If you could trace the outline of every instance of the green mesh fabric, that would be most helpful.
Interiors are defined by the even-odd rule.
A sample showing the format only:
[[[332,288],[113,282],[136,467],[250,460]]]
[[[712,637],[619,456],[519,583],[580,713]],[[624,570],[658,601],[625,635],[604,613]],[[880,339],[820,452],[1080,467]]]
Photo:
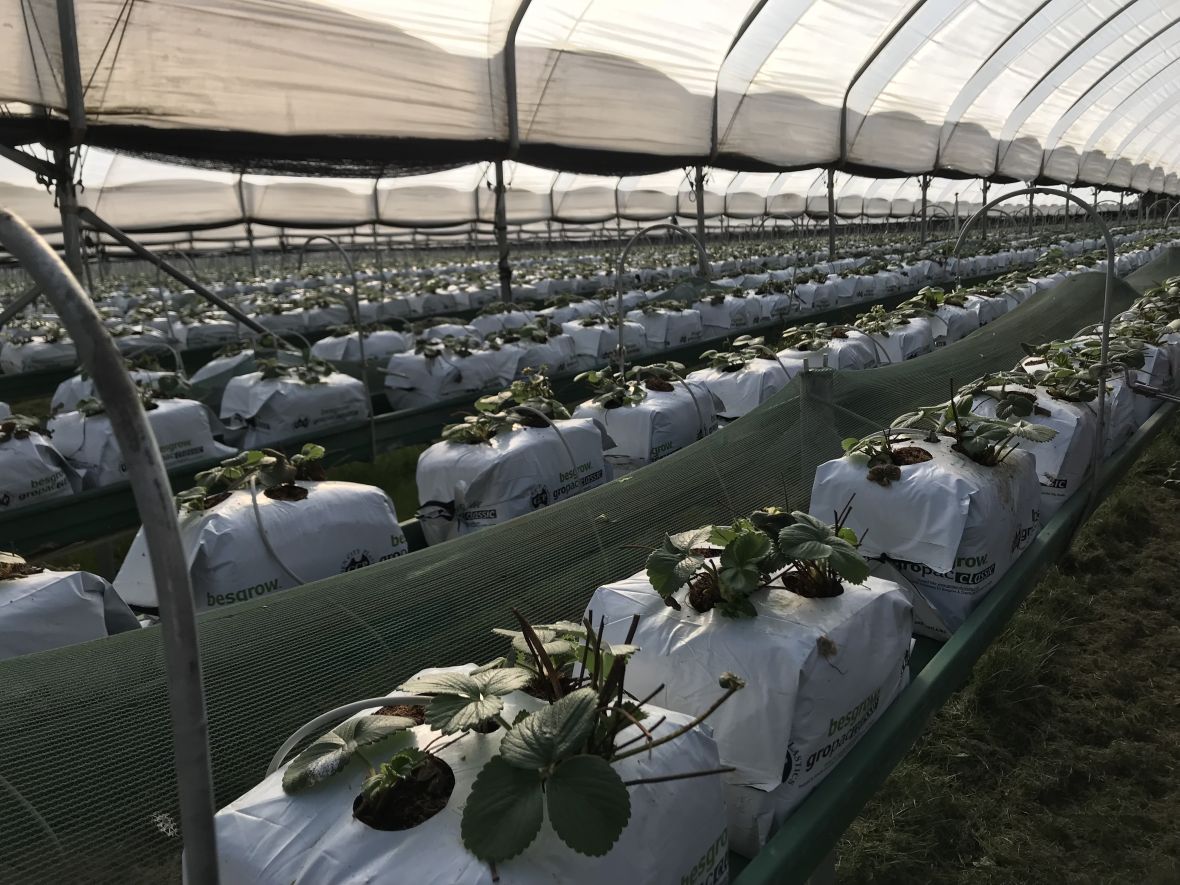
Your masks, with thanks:
[[[623,480],[457,542],[201,617],[200,627],[218,804],[225,804],[259,781],[274,750],[297,726],[334,705],[386,692],[421,667],[485,661],[503,650],[503,640],[490,634],[491,626],[510,625],[513,606],[537,622],[579,615],[596,585],[640,570],[646,554],[631,545],[655,545],[664,532],[727,519],[769,502],[805,506],[815,465],[839,453],[839,439],[877,429],[911,406],[945,400],[951,379],[963,384],[989,370],[1009,368],[1023,355],[1019,344],[1065,337],[1100,318],[1104,276],[1088,273],[1059,285],[956,344],[911,362],[862,372],[821,372],[794,382],[767,404],[720,432]],[[171,742],[159,630],[149,630],[0,664],[0,882],[162,882],[179,877],[179,849]],[[1138,293],[1118,282],[1114,310],[1125,309]]]

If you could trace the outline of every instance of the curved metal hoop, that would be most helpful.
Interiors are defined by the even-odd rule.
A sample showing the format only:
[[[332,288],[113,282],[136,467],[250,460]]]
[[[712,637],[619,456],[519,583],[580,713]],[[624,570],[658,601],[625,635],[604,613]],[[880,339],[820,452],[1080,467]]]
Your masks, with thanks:
[[[622,280],[626,259],[631,249],[639,238],[654,230],[667,229],[684,234],[697,248],[699,265],[709,266],[706,248],[694,233],[679,225],[669,222],[658,222],[642,228],[629,238],[621,252],[618,260],[615,278],[616,308],[619,326],[618,339],[618,351],[619,371],[623,372],[625,368],[624,323]]]
[[[365,338],[359,303],[359,288],[355,266],[350,257],[337,240],[329,235],[316,234],[306,239],[300,246],[297,263],[297,273],[301,271],[307,247],[310,243],[319,240],[329,243],[339,254],[348,270],[352,285],[352,302],[349,306],[352,310],[354,323],[357,329],[361,371],[361,380],[364,387],[369,424],[371,460],[375,462],[377,455],[377,450],[374,408],[369,383],[364,338]]]
[[[1007,193],[987,203],[967,220],[956,242],[952,255],[957,262],[960,249],[970,229],[978,219],[996,204],[1015,197],[1036,194],[1059,196],[1083,208],[1094,224],[1101,229],[1106,246],[1107,256],[1103,308],[1101,325],[1098,397],[1097,436],[1090,466],[1090,476],[1095,476],[1103,457],[1105,444],[1106,404],[1106,381],[1109,375],[1108,356],[1116,255],[1113,238],[1109,227],[1092,204],[1068,191],[1040,186],[1035,186]]]
[[[109,415],[111,428],[126,464],[136,505],[140,513],[159,604],[181,822],[185,845],[185,879],[195,885],[216,885],[218,875],[213,818],[215,805],[212,785],[207,716],[196,628],[194,599],[169,479],[137,390],[125,369],[123,358],[89,297],[55,251],[18,216],[0,209],[0,242],[26,269],[59,314],[77,348],[79,360],[92,376]]]

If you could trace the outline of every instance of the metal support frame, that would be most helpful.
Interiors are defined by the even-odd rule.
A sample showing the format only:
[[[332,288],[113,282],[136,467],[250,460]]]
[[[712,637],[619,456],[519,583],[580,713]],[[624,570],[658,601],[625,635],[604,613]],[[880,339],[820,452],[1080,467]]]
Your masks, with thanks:
[[[73,150],[65,148],[55,148],[53,152],[55,171],[55,193],[61,220],[63,240],[64,261],[76,278],[81,279],[83,275],[82,261],[81,227],[71,159]]]
[[[626,259],[631,249],[639,238],[654,230],[671,230],[685,235],[697,248],[699,265],[708,266],[708,258],[704,240],[699,238],[686,228],[671,222],[658,222],[642,228],[629,238],[620,253],[616,270],[615,279],[616,308],[619,325],[617,355],[620,374],[625,371],[624,329],[623,324],[624,315],[622,281]]]
[[[1098,372],[1098,391],[1096,440],[1091,460],[1089,473],[1091,477],[1096,477],[1104,456],[1106,413],[1106,382],[1110,374],[1108,362],[1112,303],[1115,275],[1116,251],[1110,228],[1091,204],[1069,192],[1046,187],[1034,186],[1005,194],[990,202],[985,202],[982,208],[968,219],[957,239],[952,255],[957,260],[962,245],[970,229],[977,219],[986,218],[986,213],[994,206],[1008,199],[1019,196],[1038,193],[1065,197],[1067,206],[1071,202],[1082,207],[1102,232],[1105,241],[1107,253],[1104,297],[1100,337],[1100,358],[1096,368]]]
[[[50,245],[14,214],[0,209],[0,241],[37,282],[56,309],[77,348],[80,364],[90,373],[107,410],[111,427],[125,462],[146,539],[159,602],[182,829],[186,849],[184,856],[185,880],[193,885],[218,885],[218,869],[213,817],[215,809],[208,738],[208,725],[202,679],[193,596],[170,483],[148,419],[120,354],[91,300]]]
[[[836,238],[835,224],[836,220],[834,186],[834,178],[835,170],[830,168],[827,173],[828,223],[828,237],[829,243],[828,258],[829,262],[835,260],[836,254],[835,246]]]
[[[9,160],[43,178],[52,180],[56,178],[57,170],[53,164],[16,148],[0,144],[0,156]]]
[[[695,166],[695,175],[694,190],[696,202],[696,239],[701,245],[706,241],[705,224],[705,175],[703,165],[699,164]],[[703,249],[698,252],[698,274],[703,278],[708,278],[711,270]]]
[[[1177,208],[1180,208],[1180,200],[1172,206],[1164,217],[1163,226],[1164,231],[1166,231],[1170,221]]]
[[[1028,195],[1028,214],[1027,235],[1030,239],[1033,235],[1034,215],[1034,193],[1030,191]],[[1029,187],[1032,187],[1031,182]]]
[[[494,211],[494,227],[498,250],[498,266],[501,300],[506,303],[512,302],[512,288],[511,284],[512,272],[509,256],[509,247],[507,233],[506,190],[504,182],[503,160],[495,160]]]
[[[0,328],[2,328],[24,309],[34,302],[41,292],[41,287],[36,283],[35,282],[0,312]]]
[[[301,272],[306,249],[310,243],[319,240],[329,243],[340,255],[350,275],[352,286],[352,302],[350,306],[357,331],[361,369],[361,380],[364,387],[368,414],[371,460],[375,462],[377,455],[377,448],[374,410],[368,375],[369,369],[366,356],[364,339],[365,335],[359,302],[359,286],[354,264],[347,253],[336,239],[328,235],[318,234],[310,237],[304,241],[299,250],[297,272]]]
[[[240,323],[258,334],[268,334],[268,330],[253,319],[190,276],[184,273],[140,244],[125,233],[106,222],[86,207],[79,207],[78,216],[89,225],[110,236],[138,256],[159,268],[203,297],[224,311]]]
[[[252,223],[247,219],[245,226],[249,255],[249,259],[252,276],[256,277],[258,273],[255,243]]]
[[[927,175],[922,175],[920,179],[921,191],[920,233],[920,245],[924,246],[928,239],[928,223],[927,219],[928,197],[928,191],[931,181],[931,176]]]

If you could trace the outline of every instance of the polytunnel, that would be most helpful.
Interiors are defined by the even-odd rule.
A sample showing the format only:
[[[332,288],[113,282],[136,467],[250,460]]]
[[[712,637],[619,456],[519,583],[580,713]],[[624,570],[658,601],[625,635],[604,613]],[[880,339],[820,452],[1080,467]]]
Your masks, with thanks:
[[[346,167],[409,168],[502,158],[578,172],[640,172],[705,162],[744,172],[832,165],[878,175],[934,172],[1176,193],[1178,150],[1166,137],[1177,117],[1173,61],[1178,48],[1170,3],[1099,0],[882,2],[865,9],[836,0],[766,0],[726,4],[654,0],[638,10],[623,0],[449,0],[429,4],[344,0],[267,3],[262,0],[191,7],[170,3],[75,0],[63,31],[54,0],[5,0],[4,70],[0,94],[7,107],[0,131],[9,143],[60,139],[254,169],[322,166],[328,174]]]

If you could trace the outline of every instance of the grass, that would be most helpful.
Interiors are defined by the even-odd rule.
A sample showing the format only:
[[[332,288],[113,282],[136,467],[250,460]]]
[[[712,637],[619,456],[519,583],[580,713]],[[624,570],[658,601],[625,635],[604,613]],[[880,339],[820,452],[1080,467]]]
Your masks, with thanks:
[[[934,717],[926,734],[852,826],[838,847],[839,883],[1096,883],[1180,883],[1180,596],[1173,591],[1180,571],[1180,496],[1159,486],[1167,467],[1180,460],[1180,424],[1172,423],[1074,540],[1069,554],[1040,583],[1004,634],[977,664],[970,682]]]
[[[426,445],[404,447],[379,455],[374,462],[352,462],[330,467],[327,474],[330,480],[364,483],[379,487],[387,493],[393,501],[399,520],[412,518],[418,508],[417,490],[415,476],[418,457],[426,449]],[[327,455],[329,462],[333,456],[330,451]]]

